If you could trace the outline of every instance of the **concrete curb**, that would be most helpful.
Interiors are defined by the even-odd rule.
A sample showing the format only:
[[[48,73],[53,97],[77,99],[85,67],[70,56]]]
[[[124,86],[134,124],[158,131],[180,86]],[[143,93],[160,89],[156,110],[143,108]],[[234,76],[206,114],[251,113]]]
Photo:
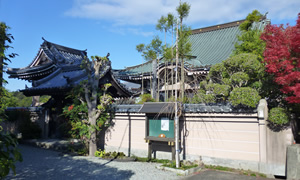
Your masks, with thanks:
[[[197,167],[185,170],[178,169],[167,167],[162,166],[164,165],[160,165],[156,166],[157,169],[169,171],[174,172],[177,174],[183,175],[186,176],[191,175],[202,170],[202,168],[201,167]]]

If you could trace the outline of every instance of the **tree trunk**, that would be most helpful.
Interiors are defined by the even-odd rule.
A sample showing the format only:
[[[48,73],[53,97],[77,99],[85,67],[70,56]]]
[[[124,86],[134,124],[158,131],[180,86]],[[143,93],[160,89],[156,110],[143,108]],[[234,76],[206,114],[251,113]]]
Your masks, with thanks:
[[[184,70],[184,61],[182,57],[181,60],[181,84],[180,82],[181,88],[181,98],[183,102],[184,96],[185,87],[184,84],[185,86],[184,82],[185,83],[184,79],[185,75]]]
[[[97,145],[96,130],[94,131],[92,131],[91,134],[89,141],[89,156],[92,156],[90,157],[94,156],[97,149]],[[93,117],[89,117],[90,126],[91,125],[93,126],[96,125],[96,119]]]
[[[152,90],[153,88],[152,93],[152,98],[155,99],[156,99],[157,95],[157,90],[156,92],[157,88],[156,89],[157,85],[157,61],[155,60],[153,60],[152,63],[153,76],[152,85]]]
[[[181,90],[181,99],[183,102],[184,96],[185,87],[184,84],[184,60],[182,56],[181,59],[181,78],[180,82]],[[183,18],[181,18],[180,21],[180,31],[182,35],[182,24]]]

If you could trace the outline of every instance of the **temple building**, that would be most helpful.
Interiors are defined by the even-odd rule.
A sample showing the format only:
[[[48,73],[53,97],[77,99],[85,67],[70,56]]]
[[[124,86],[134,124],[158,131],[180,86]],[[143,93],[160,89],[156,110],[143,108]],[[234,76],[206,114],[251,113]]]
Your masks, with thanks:
[[[83,59],[87,57],[87,52],[66,47],[52,43],[43,39],[44,41],[41,46],[37,55],[31,63],[27,67],[21,68],[8,68],[7,73],[10,75],[9,78],[16,78],[20,79],[27,80],[32,83],[32,87],[21,90],[26,96],[32,96],[49,95],[55,97],[64,96],[71,88],[80,83],[80,81],[87,79],[87,75],[85,71],[80,66]],[[105,68],[101,71],[102,77],[100,80],[100,84],[111,83],[112,85],[109,91],[114,97],[129,97],[133,94],[122,84],[119,81],[114,75],[111,70],[111,66],[110,61],[105,65]]]
[[[44,104],[42,110],[44,115],[45,123],[41,126],[43,130],[43,138],[59,138],[64,136],[59,129],[66,120],[61,116],[63,107],[69,102],[65,98],[67,94],[74,86],[79,85],[80,82],[88,78],[86,71],[80,66],[83,59],[87,57],[87,52],[66,47],[52,43],[43,39],[44,41],[41,45],[39,50],[35,58],[27,67],[21,68],[8,68],[7,73],[9,74],[9,78],[16,78],[26,80],[32,83],[32,87],[27,87],[21,91],[27,96],[33,96],[33,101],[32,106],[39,105],[38,100],[40,95],[48,95],[52,97]],[[102,84],[111,83],[112,86],[107,90],[114,97],[130,97],[134,94],[124,86],[114,75],[111,70],[111,64],[109,60],[100,71],[102,77],[99,81],[99,89]]]
[[[35,58],[27,67],[21,68],[8,68],[8,72],[10,78],[16,78],[26,80],[32,83],[32,87],[21,90],[26,96],[32,96],[49,95],[55,98],[62,96],[81,81],[87,78],[85,71],[80,66],[82,60],[88,56],[86,50],[78,50],[52,43],[43,39],[44,40]],[[238,40],[237,36],[242,33],[238,26],[245,20],[241,20],[228,23],[202,28],[192,30],[189,40],[192,45],[190,55],[184,61],[184,81],[186,94],[190,93],[199,88],[199,83],[208,73],[211,66],[221,62],[228,58],[232,53]],[[153,71],[153,61],[149,61],[145,63],[119,70],[113,69],[108,62],[102,72],[103,76],[100,80],[100,84],[110,82],[112,85],[110,92],[114,97],[130,97],[134,95],[120,80],[143,85],[140,89],[135,88],[135,90],[148,92],[152,92],[151,82],[154,76]],[[167,92],[169,98],[174,95],[173,89],[180,89],[180,79],[175,83],[175,61],[165,63],[164,58],[161,58],[157,67],[158,91],[163,101]],[[262,30],[271,20],[264,18],[259,22],[253,22],[252,28]],[[180,62],[178,68],[182,68]],[[180,77],[180,71],[178,71]],[[135,95],[139,94],[135,92]]]
[[[238,43],[238,35],[242,34],[238,26],[245,20],[241,20],[223,24],[202,28],[192,30],[192,33],[189,38],[191,45],[191,51],[189,56],[184,61],[184,73],[185,95],[193,94],[195,89],[199,89],[199,84],[205,77],[208,73],[211,66],[221,62],[229,58],[235,48],[235,44]],[[151,88],[153,76],[153,61],[147,61],[149,62],[119,70],[113,70],[115,77],[121,80],[132,82],[144,85],[144,91],[149,92],[154,88]],[[171,69],[175,70],[175,61],[165,63],[164,58],[161,58],[157,70],[158,85],[160,100],[164,100],[167,93],[169,98],[174,95],[174,89],[180,90],[180,69],[178,72],[179,76],[177,82],[175,82],[175,73]],[[263,30],[266,25],[270,23],[270,21],[264,17],[260,22],[254,22],[251,28],[256,29]],[[179,69],[181,68],[181,64],[179,62]],[[167,80],[165,84],[165,79]]]
[[[79,50],[52,43],[44,39],[36,56],[28,66],[23,68],[8,68],[7,72],[10,78],[16,78],[26,80],[32,83],[32,87],[26,87],[21,91],[27,96],[37,97],[43,95],[48,95],[52,97],[44,106],[47,110],[45,119],[49,119],[49,121],[60,123],[59,121],[63,121],[60,116],[62,109],[66,104],[65,99],[66,93],[83,80],[87,80],[87,73],[80,66],[83,59],[88,58],[86,50]],[[195,91],[199,89],[199,84],[206,76],[209,72],[211,66],[221,62],[230,57],[238,41],[238,37],[241,33],[239,26],[244,20],[232,22],[193,30],[189,38],[191,45],[191,52],[184,61],[184,64],[178,64],[179,68],[184,67],[184,92],[187,96],[191,96]],[[141,64],[123,69],[113,69],[109,60],[101,70],[102,75],[99,84],[111,83],[112,85],[108,90],[111,95],[116,98],[125,98],[138,96],[141,92],[148,93],[155,91],[159,94],[159,100],[164,101],[173,96],[175,89],[180,90],[181,83],[180,78],[175,82],[175,60],[167,63],[162,56],[157,65],[156,73],[156,79],[153,69],[153,61],[149,61]],[[262,30],[266,25],[270,23],[269,19],[264,18],[259,22],[253,22],[252,28]],[[133,91],[128,89],[121,81],[125,81],[138,84],[143,87],[138,88],[136,86]],[[152,80],[157,79],[158,88],[152,88]],[[181,76],[178,70],[179,78]]]

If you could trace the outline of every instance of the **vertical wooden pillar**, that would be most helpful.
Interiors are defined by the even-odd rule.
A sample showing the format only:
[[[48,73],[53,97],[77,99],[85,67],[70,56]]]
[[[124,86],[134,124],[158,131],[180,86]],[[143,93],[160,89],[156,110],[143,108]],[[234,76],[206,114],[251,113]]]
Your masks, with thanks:
[[[148,159],[151,159],[152,157],[152,143],[150,140],[148,143]]]

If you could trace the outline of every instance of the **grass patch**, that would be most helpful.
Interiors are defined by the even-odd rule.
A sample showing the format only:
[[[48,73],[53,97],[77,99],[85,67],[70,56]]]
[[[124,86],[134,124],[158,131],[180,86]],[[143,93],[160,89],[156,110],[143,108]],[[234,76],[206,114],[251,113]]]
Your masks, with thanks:
[[[176,168],[176,162],[171,161],[167,163],[165,163],[161,166],[168,167],[176,169],[185,170],[197,167],[199,166],[197,164],[193,164],[187,165],[183,164],[183,162],[180,162],[180,167],[178,168]]]
[[[165,163],[169,163],[170,161],[171,160],[161,159],[150,159],[142,157],[138,157],[134,156],[132,157],[136,158],[136,161],[141,162],[149,162],[160,163],[164,164]]]
[[[209,165],[205,165],[205,168],[208,169],[223,171],[234,172],[238,173],[242,175],[248,176],[259,177],[266,178],[267,176],[265,174],[253,172],[254,171],[239,169],[235,169],[227,167],[219,166]]]
[[[266,178],[268,177],[264,174],[260,173],[258,173],[259,176],[265,178]]]
[[[185,170],[190,169],[195,167],[199,167],[198,166],[197,164],[193,164],[187,165],[183,164],[183,162],[180,163],[180,167],[178,168],[176,168],[176,163],[173,161],[172,161],[165,159],[151,159],[140,157],[138,157],[134,156],[135,159],[136,157],[136,161],[141,162],[148,162],[161,163],[163,167],[167,167],[177,169]]]
[[[206,165],[205,164],[205,168],[210,169],[223,171],[227,171],[231,172],[235,169],[232,168],[220,166]]]
[[[115,158],[121,159],[126,158],[126,155],[122,152],[115,152],[117,151],[111,152],[106,152],[104,149],[103,152],[100,148],[99,150],[95,152],[95,156],[98,157],[106,159],[117,159]]]

